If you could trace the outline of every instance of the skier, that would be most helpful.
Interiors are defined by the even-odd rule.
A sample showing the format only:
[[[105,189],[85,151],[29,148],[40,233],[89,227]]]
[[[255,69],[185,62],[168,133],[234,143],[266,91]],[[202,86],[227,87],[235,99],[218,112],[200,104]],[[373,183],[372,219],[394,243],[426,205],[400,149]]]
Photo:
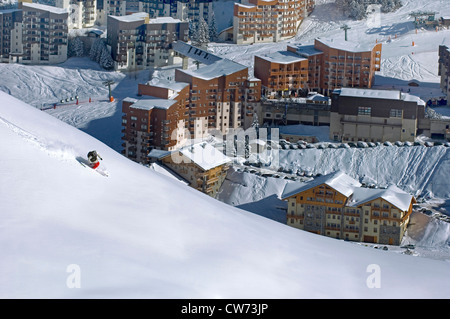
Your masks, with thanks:
[[[87,156],[90,164],[91,168],[96,169],[100,164],[99,159],[102,160],[101,156],[94,150],[92,151],[90,151]]]

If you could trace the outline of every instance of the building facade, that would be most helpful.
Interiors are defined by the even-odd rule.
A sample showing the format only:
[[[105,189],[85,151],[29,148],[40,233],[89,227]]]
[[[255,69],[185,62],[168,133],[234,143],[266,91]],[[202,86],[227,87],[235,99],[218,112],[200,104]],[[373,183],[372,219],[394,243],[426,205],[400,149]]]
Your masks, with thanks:
[[[260,124],[269,125],[295,125],[299,124],[317,126],[330,126],[330,116],[331,102],[330,98],[324,96],[319,94],[312,94],[303,98],[272,100],[263,100],[259,109],[258,118],[260,120]]]
[[[343,240],[393,245],[400,245],[412,212],[412,206],[415,202],[415,198],[393,185],[385,189],[377,189],[363,188],[360,183],[342,172],[337,172],[317,178],[305,185],[294,183],[287,184],[281,197],[288,202],[287,225],[318,234]]]
[[[286,50],[263,55],[256,55],[254,63],[254,73],[257,78],[261,79],[263,88],[263,95],[268,98],[289,97],[296,97],[302,92],[318,92],[329,96],[334,89],[343,87],[366,88],[371,88],[374,83],[375,72],[380,70],[380,66],[382,45],[378,43],[372,46],[362,46],[358,44],[349,42],[341,42],[317,38],[312,45],[288,45]]]
[[[279,51],[273,53],[262,55],[255,55],[254,60],[254,71],[255,77],[261,79],[262,91],[262,95],[268,98],[271,98],[287,96],[299,96],[302,89],[306,87],[308,79],[308,60],[305,58],[288,51]]]
[[[0,54],[1,62],[5,62],[9,63],[18,62],[21,60],[23,54],[22,29],[22,25],[23,11],[20,9],[13,9],[9,10],[0,10]]]
[[[330,116],[330,139],[343,142],[350,141],[382,142],[387,141],[409,141],[414,142],[417,133],[419,120],[424,118],[425,106],[425,102],[415,96],[399,91],[358,89],[352,88],[342,88],[334,91],[332,95],[332,100]]]
[[[231,160],[209,143],[204,142],[195,144],[188,145],[161,158],[160,161],[163,165],[169,168],[185,179],[189,184],[192,187],[212,197],[215,197],[225,179]]]
[[[154,149],[171,151],[182,146],[188,137],[185,130],[186,122],[186,106],[189,101],[189,85],[186,83],[170,83],[161,80],[139,85],[138,92],[143,96],[141,99],[127,98],[122,101],[122,134],[123,146],[122,154],[135,161],[144,164],[149,164],[150,160],[148,156],[149,152]]]
[[[116,70],[135,70],[144,69],[150,67],[158,67],[170,65],[174,63],[175,54],[172,48],[172,43],[179,40],[184,41],[188,41],[188,23],[172,18],[160,18],[150,19],[147,13],[140,12],[124,16],[108,16],[107,31],[107,42],[111,47],[111,51]]]
[[[343,87],[362,88],[371,88],[374,83],[374,76],[376,71],[380,71],[382,44],[378,43],[368,46],[346,41],[335,41],[326,39],[316,38],[313,45],[288,45],[287,50],[308,59],[308,74],[307,89],[320,92],[329,95],[334,89]]]
[[[94,26],[97,19],[97,0],[55,0],[55,7],[66,9],[69,13],[68,22],[69,29],[74,29],[89,28]]]
[[[274,0],[270,1],[264,0],[248,0],[241,3],[235,3],[234,9],[233,26],[233,39],[235,44],[244,44],[270,42],[276,42],[294,37],[296,34],[299,26],[303,19],[313,11],[315,4],[315,0]]]
[[[226,59],[221,59],[213,63],[194,70],[188,70],[176,69],[175,80],[190,84],[190,100],[188,112],[188,129],[195,138],[200,138],[206,135],[209,129],[213,129],[226,134],[228,129],[246,128],[250,126],[253,120],[253,115],[260,102],[261,94],[261,84],[259,80],[248,76],[248,67]]]
[[[206,22],[209,22],[213,13],[213,7],[212,0],[139,0],[139,11],[149,13],[151,18],[162,17],[170,17],[185,21],[193,21],[198,22],[201,16]]]
[[[0,48],[2,62],[30,64],[52,64],[61,63],[67,60],[68,38],[68,11],[50,6],[20,1],[18,10],[6,10],[0,11],[2,32]]]

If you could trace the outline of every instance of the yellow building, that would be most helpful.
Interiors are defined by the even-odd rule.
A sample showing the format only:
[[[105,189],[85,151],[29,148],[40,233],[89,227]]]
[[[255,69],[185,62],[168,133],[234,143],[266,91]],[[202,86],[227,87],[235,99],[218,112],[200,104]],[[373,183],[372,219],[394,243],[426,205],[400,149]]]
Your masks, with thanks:
[[[186,180],[190,186],[211,196],[215,197],[226,176],[231,159],[226,156],[210,144],[205,142],[189,145],[160,157],[159,159],[161,163],[175,172]]]
[[[294,227],[318,234],[340,239],[392,245],[400,245],[402,239],[407,227],[415,198],[393,185],[385,189],[362,188],[360,183],[342,172],[336,172],[331,174],[317,178],[313,181],[305,184],[295,183],[287,184],[282,195],[282,199],[288,201],[287,218],[287,224]]]

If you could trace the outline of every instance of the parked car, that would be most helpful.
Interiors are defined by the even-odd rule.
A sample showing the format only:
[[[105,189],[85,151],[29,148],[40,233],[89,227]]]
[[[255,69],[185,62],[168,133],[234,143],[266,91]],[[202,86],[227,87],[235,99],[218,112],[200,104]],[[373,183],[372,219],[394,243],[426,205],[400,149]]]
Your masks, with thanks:
[[[409,141],[405,141],[407,142],[404,142],[404,146],[409,147],[413,146],[413,143]]]
[[[358,148],[367,148],[368,146],[368,144],[367,143],[362,141],[358,141],[357,144]]]
[[[382,144],[385,146],[393,146],[391,142],[387,141]]]

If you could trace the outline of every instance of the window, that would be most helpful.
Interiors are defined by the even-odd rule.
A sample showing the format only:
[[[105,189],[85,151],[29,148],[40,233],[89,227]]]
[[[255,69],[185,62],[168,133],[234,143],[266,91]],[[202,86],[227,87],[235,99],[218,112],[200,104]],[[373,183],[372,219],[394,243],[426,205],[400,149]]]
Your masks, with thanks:
[[[403,111],[399,109],[391,109],[390,112],[390,117],[401,118],[402,118],[402,115]]]
[[[371,114],[371,107],[358,107],[358,115],[365,115],[370,116]]]

